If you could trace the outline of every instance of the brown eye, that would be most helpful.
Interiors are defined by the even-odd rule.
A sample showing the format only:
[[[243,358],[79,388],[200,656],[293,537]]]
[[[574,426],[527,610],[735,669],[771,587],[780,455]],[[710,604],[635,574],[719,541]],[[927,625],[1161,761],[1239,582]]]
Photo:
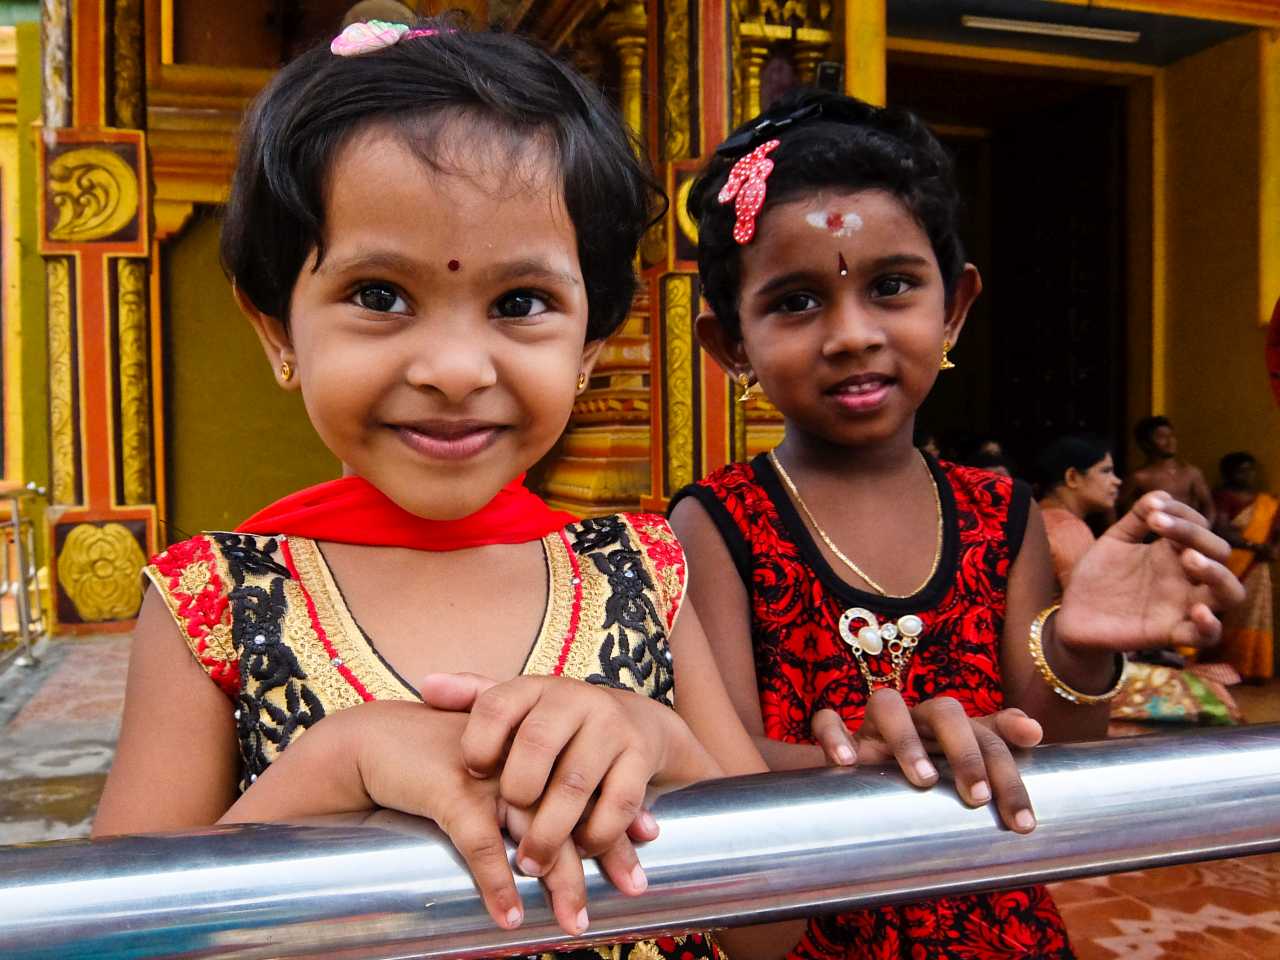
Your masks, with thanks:
[[[900,276],[892,276],[879,279],[873,285],[873,295],[879,298],[888,298],[900,295],[909,291],[913,285],[908,278]]]
[[[515,291],[505,295],[495,302],[494,308],[496,315],[500,317],[517,319],[533,317],[543,313],[549,309],[546,300],[541,296],[530,291]]]
[[[370,284],[360,288],[356,293],[355,299],[358,304],[366,309],[376,312],[407,312],[407,306],[394,288],[386,284]]]
[[[779,301],[777,309],[785,313],[801,313],[815,308],[818,304],[817,298],[807,293],[794,293],[788,295]]]

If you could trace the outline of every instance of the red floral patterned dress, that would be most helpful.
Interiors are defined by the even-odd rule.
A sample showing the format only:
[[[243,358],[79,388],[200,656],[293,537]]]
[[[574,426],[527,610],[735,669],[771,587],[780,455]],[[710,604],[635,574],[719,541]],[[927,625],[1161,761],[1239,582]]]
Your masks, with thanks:
[[[943,694],[957,699],[971,716],[990,714],[1004,706],[999,656],[1009,568],[1022,542],[1031,495],[1024,485],[985,471],[930,461],[944,513],[943,549],[937,572],[918,594],[907,598],[887,598],[850,587],[826,562],[765,455],[745,464],[734,464],[681,491],[674,500],[694,496],[715,522],[752,600],[752,636],[765,732],[772,740],[811,744],[810,719],[821,708],[834,708],[855,731],[863,719],[869,691],[850,648],[840,637],[839,622],[846,609],[864,607],[885,622],[916,613],[924,629],[904,678],[903,695],[909,705]],[[805,936],[789,956],[801,960],[836,958],[961,958],[983,960],[1036,957],[1072,958],[1061,916],[1043,886],[978,895],[960,896],[811,919]],[[872,674],[888,676],[888,656],[866,657]]]

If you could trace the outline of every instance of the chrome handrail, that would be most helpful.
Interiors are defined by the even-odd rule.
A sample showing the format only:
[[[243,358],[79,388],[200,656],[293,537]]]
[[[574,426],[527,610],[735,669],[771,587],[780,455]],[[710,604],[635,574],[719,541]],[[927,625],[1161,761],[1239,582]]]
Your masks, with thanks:
[[[663,797],[655,807],[662,835],[640,851],[651,885],[643,897],[622,897],[589,865],[590,938],[745,924],[815,913],[1280,849],[1280,724],[1038,748],[1019,760],[1040,824],[1030,837],[1001,828],[991,808],[967,809],[949,786],[917,791],[888,769],[802,771],[706,782]],[[300,824],[213,828],[194,832],[0,848],[0,954],[7,958],[289,958],[317,956],[355,958],[481,957],[565,948],[535,880],[520,879],[528,917],[522,929],[503,932],[490,921],[458,856],[432,824],[397,814],[379,813],[367,817]]]

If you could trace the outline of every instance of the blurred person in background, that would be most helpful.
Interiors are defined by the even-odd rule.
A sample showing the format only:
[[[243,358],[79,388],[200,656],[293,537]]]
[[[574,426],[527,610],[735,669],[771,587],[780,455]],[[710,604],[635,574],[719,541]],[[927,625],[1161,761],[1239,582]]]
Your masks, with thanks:
[[[1222,642],[1214,653],[1233,666],[1246,682],[1260,682],[1273,676],[1273,601],[1270,565],[1280,556],[1280,526],[1276,522],[1280,501],[1270,494],[1258,490],[1258,466],[1255,456],[1243,451],[1226,454],[1219,463],[1223,485],[1214,492],[1218,533],[1234,548],[1227,565],[1246,588],[1245,602],[1224,616]]]
[[[1122,484],[1115,471],[1110,447],[1099,437],[1082,434],[1061,437],[1043,450],[1037,459],[1036,465],[1041,494],[1040,504],[1060,595],[1065,589],[1074,566],[1094,542],[1095,536],[1085,518],[1095,514],[1111,516]]]
[[[1121,501],[1126,510],[1145,493],[1161,490],[1198,511],[1213,524],[1215,519],[1213,500],[1203,473],[1199,468],[1177,458],[1177,437],[1171,421],[1163,416],[1151,416],[1140,419],[1134,428],[1134,437],[1137,444],[1147,458],[1146,464],[1134,471],[1124,484]]]

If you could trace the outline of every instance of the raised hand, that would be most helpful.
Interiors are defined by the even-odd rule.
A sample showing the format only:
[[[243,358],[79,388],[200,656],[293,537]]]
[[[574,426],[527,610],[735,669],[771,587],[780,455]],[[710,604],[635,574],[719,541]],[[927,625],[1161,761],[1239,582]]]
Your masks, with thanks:
[[[814,737],[824,749],[830,763],[845,766],[855,764],[876,765],[896,761],[909,781],[920,788],[936,785],[940,775],[928,755],[942,755],[948,760],[960,797],[973,806],[984,805],[994,796],[1003,823],[1017,832],[1027,833],[1035,828],[1035,816],[1009,746],[1025,748],[1037,745],[1043,736],[1040,724],[1019,709],[1008,709],[980,718],[968,718],[961,704],[952,697],[936,697],[909,708],[898,691],[884,687],[872,693],[858,734],[850,734],[839,714],[829,708],[816,712],[811,724]]]
[[[1055,622],[1056,638],[1067,647],[1082,650],[1134,650],[1172,645],[1203,646],[1216,643],[1222,626],[1214,611],[1227,609],[1244,599],[1243,586],[1224,565],[1231,551],[1228,543],[1209,529],[1208,522],[1198,512],[1160,491],[1144,495],[1131,511],[1105,533],[1075,567]],[[1145,543],[1151,533],[1160,539]]]

